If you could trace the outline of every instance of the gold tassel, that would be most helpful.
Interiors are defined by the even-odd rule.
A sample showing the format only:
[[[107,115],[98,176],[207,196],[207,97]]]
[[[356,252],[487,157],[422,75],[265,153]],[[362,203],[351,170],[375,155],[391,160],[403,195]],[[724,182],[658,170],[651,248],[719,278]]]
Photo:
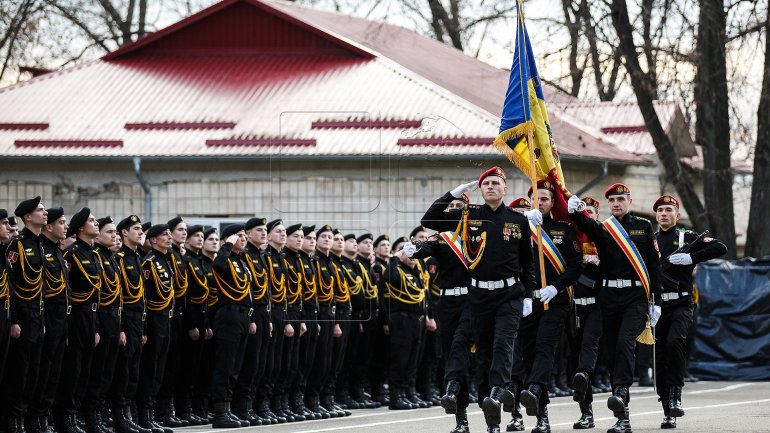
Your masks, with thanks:
[[[518,138],[522,138],[526,139],[527,135],[534,132],[534,123],[530,120],[500,133],[495,139],[492,144],[498,151],[505,155],[507,159],[526,175],[532,179],[534,173],[531,173],[532,168],[530,162],[524,160],[508,145],[507,141]]]
[[[651,325],[648,317],[645,328],[642,332],[635,340],[641,344],[648,345],[655,345],[655,339],[653,335]]]

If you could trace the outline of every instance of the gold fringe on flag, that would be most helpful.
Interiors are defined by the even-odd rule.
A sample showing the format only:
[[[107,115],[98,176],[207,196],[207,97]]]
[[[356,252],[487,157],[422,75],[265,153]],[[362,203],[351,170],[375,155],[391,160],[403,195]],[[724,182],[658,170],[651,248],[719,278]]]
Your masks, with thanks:
[[[507,159],[511,162],[520,170],[531,179],[535,178],[529,159],[529,155],[528,146],[523,147],[521,155],[507,143],[509,141],[518,138],[526,141],[528,136],[534,133],[535,128],[533,121],[529,120],[526,122],[501,132],[495,139],[492,144],[498,151],[505,155]]]
[[[635,340],[641,344],[648,345],[655,345],[655,339],[652,332],[651,323],[648,317],[645,328],[642,332]]]

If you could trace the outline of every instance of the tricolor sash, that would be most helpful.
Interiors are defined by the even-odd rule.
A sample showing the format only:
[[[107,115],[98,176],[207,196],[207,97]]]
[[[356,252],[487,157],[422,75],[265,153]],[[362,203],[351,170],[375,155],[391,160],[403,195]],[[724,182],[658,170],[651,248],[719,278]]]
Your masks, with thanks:
[[[650,282],[649,273],[641,255],[625,229],[614,216],[610,216],[609,218],[602,222],[603,227],[607,230],[616,242],[632,265],[636,273],[640,279],[647,294],[648,301],[650,296]]]
[[[453,251],[463,265],[468,269],[468,264],[464,256],[463,250],[462,241],[459,237],[454,237],[453,232],[450,231],[446,232],[442,232],[439,234],[440,238],[444,240],[452,251]]]
[[[566,262],[556,246],[545,230],[541,230],[543,242],[542,242],[544,254],[558,274],[562,274],[566,269]],[[537,237],[538,233],[537,227],[530,221],[529,223],[532,234],[532,238],[536,245],[539,242]]]

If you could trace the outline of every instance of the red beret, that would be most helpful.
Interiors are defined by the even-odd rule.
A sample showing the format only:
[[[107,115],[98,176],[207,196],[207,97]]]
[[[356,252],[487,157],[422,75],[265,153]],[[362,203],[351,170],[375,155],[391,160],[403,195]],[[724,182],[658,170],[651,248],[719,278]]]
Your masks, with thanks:
[[[605,198],[609,198],[609,196],[614,195],[630,195],[630,189],[625,185],[621,183],[615,183],[608,188],[605,192]]]
[[[513,200],[508,206],[510,208],[524,208],[531,209],[531,203],[528,199],[523,197],[519,197],[519,198]]]
[[[670,195],[663,195],[656,200],[653,206],[653,211],[657,211],[657,208],[661,205],[672,205],[679,209],[680,207],[680,202],[674,197]]]
[[[480,187],[485,178],[489,176],[496,176],[501,178],[505,183],[506,179],[506,174],[500,167],[496,166],[482,173],[478,180],[478,186]]]
[[[546,179],[542,179],[537,181],[537,188],[539,189],[543,189],[548,190],[552,192],[552,194],[555,194],[555,185],[550,180]],[[532,197],[532,187],[530,187],[527,194],[528,197]]]
[[[590,206],[595,208],[598,210],[600,206],[600,202],[597,200],[591,197],[586,196],[581,199],[587,206]]]

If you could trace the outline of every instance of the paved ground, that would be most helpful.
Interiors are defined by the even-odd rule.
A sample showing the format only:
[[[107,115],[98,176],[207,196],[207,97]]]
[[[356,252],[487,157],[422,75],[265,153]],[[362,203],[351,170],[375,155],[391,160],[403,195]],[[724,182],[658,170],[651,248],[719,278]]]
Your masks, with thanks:
[[[687,384],[682,396],[687,416],[678,419],[677,431],[692,432],[770,432],[770,382],[745,383],[733,382],[700,382]],[[229,430],[224,429],[214,430],[209,426],[179,429],[180,433],[205,433],[235,431],[246,433],[262,431],[273,433],[359,432],[374,433],[447,433],[454,425],[453,415],[446,415],[440,407],[405,411],[389,411],[383,408],[372,410],[354,410],[352,416],[344,418]],[[660,431],[662,410],[652,388],[632,388],[631,421],[634,432],[645,432]],[[552,432],[572,431],[572,423],[580,416],[577,404],[568,397],[552,399],[549,409]],[[605,431],[616,421],[606,406],[607,393],[596,397],[594,407],[597,428],[591,431]],[[469,416],[471,432],[485,432],[484,418],[478,407],[473,406]],[[534,417],[525,417],[526,431],[530,431],[534,424]]]

